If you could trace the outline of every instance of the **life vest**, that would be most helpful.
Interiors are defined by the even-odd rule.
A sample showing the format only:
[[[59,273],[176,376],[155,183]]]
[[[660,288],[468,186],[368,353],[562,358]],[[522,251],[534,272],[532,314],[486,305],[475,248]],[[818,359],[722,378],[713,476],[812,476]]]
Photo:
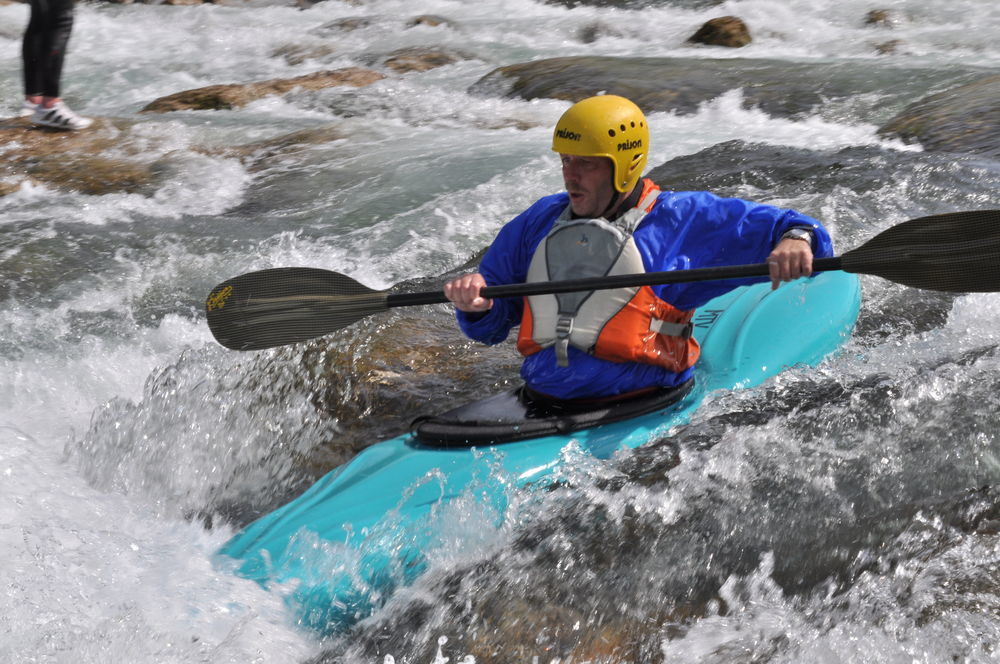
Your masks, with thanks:
[[[691,334],[694,311],[679,310],[657,296],[650,286],[527,296],[517,344],[518,351],[527,356],[553,346],[559,366],[568,366],[568,345],[599,358],[615,362],[636,362],[660,366],[674,372],[680,372],[694,365],[700,353],[700,347]],[[660,191],[650,180],[644,180],[640,203],[613,222],[602,219],[572,219],[569,204],[533,253],[525,281],[534,282],[642,273],[645,267],[632,233],[655,203]]]

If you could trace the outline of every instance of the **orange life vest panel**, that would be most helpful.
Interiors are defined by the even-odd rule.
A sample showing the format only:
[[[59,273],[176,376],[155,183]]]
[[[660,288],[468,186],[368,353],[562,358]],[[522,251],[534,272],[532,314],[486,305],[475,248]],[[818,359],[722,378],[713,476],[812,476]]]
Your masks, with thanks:
[[[691,334],[694,311],[681,311],[657,296],[650,286],[573,293],[527,296],[516,346],[526,356],[554,346],[558,363],[567,367],[569,345],[601,359],[617,362],[637,362],[660,366],[674,372],[680,372],[694,365],[700,355],[700,347]],[[647,178],[639,204],[612,223],[602,219],[571,219],[569,205],[536,249],[529,266],[527,282],[641,273],[646,270],[631,234],[655,203],[660,190]]]

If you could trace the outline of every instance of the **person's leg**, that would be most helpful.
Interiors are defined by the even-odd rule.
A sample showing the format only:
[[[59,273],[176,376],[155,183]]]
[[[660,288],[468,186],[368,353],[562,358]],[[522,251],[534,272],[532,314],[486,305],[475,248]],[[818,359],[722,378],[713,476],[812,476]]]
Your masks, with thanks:
[[[48,15],[47,0],[30,0],[30,18],[24,34],[22,46],[23,77],[25,97],[25,101],[36,105],[42,102],[42,67],[46,27]]]
[[[60,97],[61,79],[66,49],[72,30],[74,19],[74,0],[32,0],[34,8],[34,2],[45,6],[44,31],[41,73],[41,91],[43,98],[43,106],[52,106]]]
[[[60,98],[61,77],[65,53],[73,25],[74,0],[30,0],[32,4],[32,20],[38,15],[41,36],[38,45],[32,45],[32,54],[39,58],[35,63],[40,89],[40,95],[28,90],[26,81],[26,107],[31,103],[36,103],[30,121],[36,125],[61,129],[78,130],[89,126],[93,120],[76,115]],[[29,48],[26,43],[25,50],[27,64]]]

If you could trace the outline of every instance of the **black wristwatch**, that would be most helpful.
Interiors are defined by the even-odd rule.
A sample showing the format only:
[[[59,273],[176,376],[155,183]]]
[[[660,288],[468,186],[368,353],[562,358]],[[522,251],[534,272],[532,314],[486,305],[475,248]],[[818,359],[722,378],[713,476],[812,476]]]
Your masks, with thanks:
[[[787,231],[781,236],[781,240],[790,239],[802,240],[812,244],[813,237],[813,233],[810,229],[803,227],[796,227]]]

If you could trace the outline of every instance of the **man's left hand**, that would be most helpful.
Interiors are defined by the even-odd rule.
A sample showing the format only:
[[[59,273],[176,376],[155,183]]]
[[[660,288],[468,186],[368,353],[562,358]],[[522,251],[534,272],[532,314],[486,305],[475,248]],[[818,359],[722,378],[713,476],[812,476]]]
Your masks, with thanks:
[[[772,251],[767,260],[772,287],[772,290],[778,288],[781,282],[793,281],[801,277],[811,275],[813,256],[810,242],[792,238],[787,238],[780,241]]]

